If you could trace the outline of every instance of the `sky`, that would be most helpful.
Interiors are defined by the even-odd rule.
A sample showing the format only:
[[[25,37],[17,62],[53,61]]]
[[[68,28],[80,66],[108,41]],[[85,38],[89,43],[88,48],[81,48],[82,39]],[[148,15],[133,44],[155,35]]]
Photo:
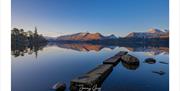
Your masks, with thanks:
[[[169,4],[168,0],[12,0],[12,24],[12,28],[16,27],[17,28],[23,28],[25,31],[32,30],[34,31],[35,25],[37,28],[39,33],[43,34],[45,36],[49,36],[53,37],[63,35],[76,33],[81,32],[89,32],[94,33],[98,32],[104,35],[114,34],[117,36],[124,36],[131,32],[144,32],[151,28],[165,29],[169,29]]]

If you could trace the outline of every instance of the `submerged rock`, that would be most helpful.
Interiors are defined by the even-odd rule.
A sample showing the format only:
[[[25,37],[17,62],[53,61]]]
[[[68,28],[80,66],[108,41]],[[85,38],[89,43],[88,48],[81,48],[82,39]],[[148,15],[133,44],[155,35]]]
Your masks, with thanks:
[[[166,73],[163,71],[152,71],[152,73],[155,73],[159,75],[164,75]]]
[[[147,58],[147,60],[146,58],[144,62],[150,64],[155,64],[156,62],[157,61],[153,58]]]
[[[66,85],[67,84],[58,82],[51,88],[57,91],[65,91],[66,87]]]
[[[121,61],[127,64],[139,64],[139,59],[129,54],[125,54],[127,55],[123,55],[121,58]]]
[[[159,61],[159,63],[164,64],[170,64],[167,62]]]

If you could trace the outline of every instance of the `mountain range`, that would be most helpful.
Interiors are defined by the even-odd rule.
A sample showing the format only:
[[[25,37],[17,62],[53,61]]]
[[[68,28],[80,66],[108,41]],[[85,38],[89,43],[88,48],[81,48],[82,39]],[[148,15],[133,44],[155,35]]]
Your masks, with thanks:
[[[168,39],[169,35],[169,31],[167,30],[161,31],[163,30],[155,29],[150,29],[146,32],[132,32],[127,35],[126,38],[163,38],[167,37]]]
[[[70,35],[61,36],[57,37],[57,40],[62,40],[66,41],[67,40],[82,41],[94,40],[98,40],[113,39],[117,39],[117,38],[114,34],[107,36],[103,36],[102,34],[98,33],[90,33],[88,32],[84,33],[80,32],[82,33],[78,33]]]
[[[115,34],[108,35],[110,36],[105,36],[100,33],[93,33],[85,32],[81,32],[79,33],[72,34],[70,35],[66,35],[60,36],[56,38],[50,38],[48,37],[45,39],[50,40],[48,39],[52,40],[55,39],[53,40],[60,41],[83,41],[96,40],[100,40],[113,39],[117,39],[119,38],[114,35]],[[146,32],[130,32],[127,36],[123,37],[120,38],[169,38],[169,30],[161,30],[153,28],[151,29],[150,29]]]

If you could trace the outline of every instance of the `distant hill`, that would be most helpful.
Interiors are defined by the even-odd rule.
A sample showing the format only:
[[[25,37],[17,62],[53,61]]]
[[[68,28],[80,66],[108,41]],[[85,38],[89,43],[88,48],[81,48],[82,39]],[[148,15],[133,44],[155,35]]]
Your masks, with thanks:
[[[151,28],[153,29],[150,29],[146,32],[132,32],[128,34],[125,38],[159,38],[164,37],[168,38],[169,36],[169,31],[167,30],[162,31],[162,30]]]
[[[103,36],[102,34],[98,33],[87,33],[89,32],[85,33],[81,32],[81,33],[72,34],[70,35],[60,36],[56,39],[59,40],[65,40],[63,41],[68,40],[74,41],[72,40],[77,41],[82,41],[97,40],[110,39],[114,39],[118,38],[114,35],[113,34],[109,36]]]
[[[164,32],[158,29],[152,28],[148,30],[148,33],[159,34],[164,33]]]
[[[117,39],[117,37],[113,34],[110,35],[105,38],[110,39]]]
[[[44,37],[49,41],[85,41],[100,40],[114,40],[128,38],[128,39],[131,38],[131,39],[136,38],[157,38],[168,39],[169,37],[169,30],[161,30],[153,28],[150,29],[146,31],[148,32],[132,32],[127,35],[128,36],[122,37],[117,37],[113,34],[109,35],[110,36],[105,36],[100,33],[95,33],[83,32],[67,35],[65,35],[57,37]]]

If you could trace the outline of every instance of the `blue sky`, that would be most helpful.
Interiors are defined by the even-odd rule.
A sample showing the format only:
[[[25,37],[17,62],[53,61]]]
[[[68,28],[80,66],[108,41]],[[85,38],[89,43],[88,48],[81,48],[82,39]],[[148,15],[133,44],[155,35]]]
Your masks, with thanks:
[[[26,30],[34,30],[34,27],[37,26],[39,32],[47,36],[55,36],[80,32],[93,32],[91,33],[99,32],[105,35],[115,34],[117,36],[123,36],[130,32],[142,32],[146,31],[150,28],[168,29],[169,18],[169,11],[168,0],[12,0],[12,27],[22,28]]]

